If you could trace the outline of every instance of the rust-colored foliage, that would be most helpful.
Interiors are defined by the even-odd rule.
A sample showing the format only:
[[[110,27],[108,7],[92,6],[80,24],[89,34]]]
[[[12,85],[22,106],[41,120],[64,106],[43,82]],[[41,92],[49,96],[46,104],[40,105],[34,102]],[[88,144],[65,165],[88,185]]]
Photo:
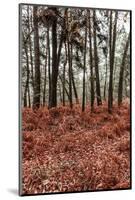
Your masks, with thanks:
[[[22,164],[23,170],[23,193],[28,194],[41,193],[58,192],[75,191],[96,190],[107,189],[130,188],[130,113],[128,104],[124,104],[119,108],[114,105],[113,114],[108,114],[107,107],[105,103],[102,106],[96,107],[92,114],[88,106],[87,105],[86,110],[83,114],[81,111],[80,105],[74,105],[72,111],[68,106],[64,107],[53,108],[49,110],[46,108],[41,108],[36,111],[27,108],[23,109],[22,121],[23,129],[23,160]]]

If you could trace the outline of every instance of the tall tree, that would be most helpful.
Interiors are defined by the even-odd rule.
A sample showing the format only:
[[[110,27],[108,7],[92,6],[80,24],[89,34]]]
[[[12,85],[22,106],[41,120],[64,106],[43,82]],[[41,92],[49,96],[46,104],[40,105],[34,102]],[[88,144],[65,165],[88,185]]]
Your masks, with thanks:
[[[33,61],[32,46],[33,46],[32,41],[31,35],[32,23],[32,12],[30,16],[30,9],[28,5],[27,9],[28,17],[28,29],[29,39],[28,37],[29,41],[29,45],[30,57],[31,71],[31,73],[32,85],[34,91],[34,70]]]
[[[91,111],[93,111],[94,107],[94,82],[93,67],[93,61],[92,46],[92,36],[91,27],[92,29],[91,25],[92,21],[91,20],[91,14],[90,10],[86,11],[88,12],[88,23],[89,27],[88,25],[89,29],[89,49],[90,63],[90,77],[91,89],[90,94],[91,92]]]
[[[66,40],[65,43],[65,54],[66,58],[63,66],[63,79],[62,83],[63,87],[63,106],[65,106],[65,74],[67,61],[67,49]]]
[[[28,94],[29,108],[30,106],[30,99],[29,84],[29,73],[30,75],[29,67],[29,63],[28,48],[26,42],[24,38],[24,34],[23,37],[24,42],[22,43],[24,43],[24,47],[26,59],[26,74],[27,72],[26,81],[24,93],[24,107],[27,107],[28,105],[27,100],[27,96]]]
[[[66,20],[67,24],[66,22],[67,27],[66,25],[67,33],[67,45],[68,53],[68,57],[69,71],[68,69],[69,77],[69,93],[70,103],[69,101],[70,105],[70,109],[71,108],[73,107],[72,98],[72,62],[71,64],[72,60],[71,62],[72,57],[71,52],[71,45],[70,41],[71,43],[70,39],[69,24],[69,18],[68,20],[69,16],[68,15],[70,14],[68,11]],[[70,17],[71,19],[71,16]]]
[[[127,54],[128,49],[130,40],[130,33],[129,33],[127,41],[125,47],[122,59],[122,61],[120,69],[119,79],[118,92],[118,105],[120,106],[122,102],[123,90],[123,83],[124,73],[125,65]]]
[[[105,76],[104,89],[104,100],[106,100],[106,94],[107,82],[107,78],[108,72],[107,74],[108,70],[107,57],[107,56],[106,54],[105,61],[106,59],[105,64],[106,67],[105,72]]]
[[[77,90],[75,82],[73,69],[72,67],[72,82],[74,93],[75,98],[76,100],[76,104],[80,103],[79,102]]]
[[[46,90],[47,76],[47,48],[46,51],[45,61],[44,68],[44,79],[43,92],[43,106],[45,106],[46,100]]]
[[[113,102],[113,75],[114,63],[115,53],[116,35],[117,21],[118,13],[119,12],[115,11],[115,17],[113,31],[113,36],[112,33],[112,11],[110,11],[110,32],[109,30],[110,34],[110,73],[109,84],[108,99],[108,110],[110,114],[112,112]]]
[[[58,106],[57,105],[57,86],[58,76],[60,60],[61,52],[64,39],[64,35],[65,21],[65,14],[64,15],[61,31],[59,44],[58,51],[57,53],[57,45],[58,47],[57,42],[58,44],[57,37],[57,15],[58,13],[56,8],[52,8],[52,10],[53,10],[55,14],[53,15],[52,26],[52,78],[51,82],[52,80],[51,89],[51,105],[49,106],[54,107]],[[65,9],[65,13],[67,12],[67,9]]]
[[[82,113],[85,109],[85,91],[86,93],[85,88],[85,79],[86,73],[85,75],[86,71],[86,59],[87,45],[87,15],[86,13],[85,24],[85,36],[84,51],[84,57],[83,72],[83,88],[82,103]]]
[[[51,87],[51,100],[50,107],[56,107],[57,103],[57,79],[58,73],[57,58],[57,18],[56,13],[57,9],[56,8],[52,8],[52,9],[54,13],[52,23],[52,72]]]
[[[74,94],[76,100],[76,104],[80,103],[79,102],[78,95],[76,87],[74,78],[74,74],[72,64],[72,58],[71,60],[71,76],[73,88]],[[74,55],[73,54],[73,47],[71,43],[71,55]],[[72,57],[73,57],[74,56],[72,56]]]
[[[49,92],[48,97],[49,95],[48,102],[48,108],[52,107],[51,106],[51,82],[52,84],[51,79],[51,71],[50,58],[51,60],[50,53],[50,37],[49,33],[50,27],[48,22],[47,27],[47,53],[48,57],[47,55],[48,59],[47,57],[48,61],[48,77],[49,81],[48,82],[49,88]]]
[[[96,31],[97,27],[96,14],[94,9],[93,14],[93,26],[94,42],[94,64],[95,68],[96,80],[96,89],[97,101],[97,105],[101,105],[102,104],[101,95],[100,86],[99,71],[98,61],[99,62],[97,47],[97,36]]]
[[[34,88],[34,92],[33,107],[35,108],[39,108],[40,106],[40,59],[39,44],[39,38],[38,23],[38,18],[37,14],[38,8],[37,6],[33,6],[33,17],[34,33],[34,48],[35,64],[35,77]]]

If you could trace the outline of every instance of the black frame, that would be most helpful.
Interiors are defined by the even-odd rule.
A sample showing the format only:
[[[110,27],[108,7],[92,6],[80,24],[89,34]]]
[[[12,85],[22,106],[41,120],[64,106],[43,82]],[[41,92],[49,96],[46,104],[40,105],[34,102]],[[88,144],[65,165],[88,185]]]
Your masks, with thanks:
[[[95,192],[114,191],[127,190],[131,190],[132,188],[132,10],[124,9],[120,9],[102,8],[88,7],[68,6],[59,5],[41,4],[23,3],[19,3],[18,6],[19,18],[18,16],[19,29],[18,33],[19,33],[18,38],[19,44],[18,49],[19,47],[19,52],[18,57],[19,55],[18,62],[19,69],[18,82],[18,91],[19,97],[18,95],[19,100],[18,102],[19,110],[18,114],[19,118],[19,139],[18,143],[19,147],[19,175],[18,188],[19,186],[18,192],[19,196],[28,196],[47,195],[65,194],[78,193]],[[63,8],[72,8],[89,9],[93,9],[93,10],[97,9],[101,10],[124,11],[128,11],[130,14],[130,187],[128,188],[108,189],[104,189],[83,191],[79,191],[61,192],[54,192],[33,194],[22,194],[22,170],[21,166],[22,158],[22,129],[21,118],[22,120],[21,111],[21,6],[24,6],[23,5],[35,6],[33,5],[41,6],[48,6],[60,8],[60,7]]]

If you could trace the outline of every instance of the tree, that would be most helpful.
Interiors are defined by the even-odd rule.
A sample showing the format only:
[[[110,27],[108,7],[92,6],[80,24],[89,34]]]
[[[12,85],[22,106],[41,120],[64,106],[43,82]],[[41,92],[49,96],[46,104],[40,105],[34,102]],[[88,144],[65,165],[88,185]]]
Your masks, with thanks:
[[[101,105],[102,104],[101,95],[100,86],[99,71],[98,62],[99,62],[98,58],[99,59],[98,57],[97,44],[96,27],[97,29],[96,14],[94,9],[93,14],[93,26],[94,42],[94,64],[95,68],[96,80],[96,89],[97,101],[97,105]]]
[[[29,84],[29,73],[30,75],[29,66],[29,59],[28,52],[28,48],[26,44],[26,42],[23,34],[23,41],[25,53],[26,59],[26,74],[27,72],[26,81],[24,93],[24,107],[27,107],[28,106],[27,99],[27,93],[28,95],[29,108],[31,105],[30,97]]]
[[[63,77],[62,81],[63,89],[63,106],[65,106],[65,74],[67,61],[67,51],[66,40],[65,42],[65,57],[66,55],[65,61],[63,67]]]
[[[119,12],[115,11],[115,17],[113,31],[113,36],[112,33],[112,11],[110,11],[110,73],[109,84],[108,99],[108,110],[110,114],[112,112],[113,102],[113,74],[114,64],[115,52],[116,36],[117,21],[118,13]]]
[[[58,49],[58,53],[57,50],[57,45],[58,47],[57,42],[58,44],[57,39],[57,10],[56,8],[52,8],[52,9],[54,12],[52,23],[52,71],[51,88],[51,100],[50,107],[56,107],[57,105],[57,85],[58,77],[59,67],[61,52],[64,39],[64,34],[65,22],[65,18],[63,18],[63,21],[61,31],[60,40]],[[66,10],[65,11],[66,13]]]
[[[32,13],[30,17],[30,9],[28,5],[27,9],[28,17],[28,29],[29,39],[28,37],[29,41],[28,39],[29,43],[30,57],[31,68],[31,72],[32,84],[33,90],[34,88],[34,70],[33,61],[32,48],[33,44],[32,43],[31,33],[31,29],[33,29],[32,24]]]
[[[84,52],[84,58],[83,73],[83,88],[82,103],[82,112],[84,112],[85,108],[85,80],[86,66],[86,59],[87,45],[87,15],[85,18],[85,37]]]
[[[51,87],[51,98],[50,107],[55,107],[57,104],[57,80],[58,72],[57,57],[57,16],[55,15],[53,16],[52,25],[52,72]],[[52,9],[54,12],[55,14],[57,10],[56,8],[52,8]]]
[[[71,110],[73,106],[72,99],[72,65],[71,61],[72,63],[71,57],[72,59],[71,50],[70,35],[70,33],[68,29],[69,24],[69,20],[68,17],[69,13],[67,13],[67,19],[66,17],[67,27],[66,25],[67,33],[67,47],[68,51],[67,49],[68,54],[68,58],[69,70],[68,69],[69,77],[69,93],[70,103],[69,101],[70,105]]]
[[[46,85],[47,79],[46,81],[47,77],[46,74],[47,76],[47,49],[46,51],[46,57],[44,67],[44,79],[43,92],[43,106],[45,106],[46,100]]]
[[[50,62],[50,37],[49,32],[50,28],[49,27],[49,23],[47,26],[47,48],[48,62],[48,77],[49,81],[48,82],[49,88],[49,92],[48,97],[49,95],[48,102],[48,108],[52,107],[51,106],[51,82],[52,84],[51,77],[51,71],[50,67],[51,69]]]
[[[91,111],[93,111],[94,107],[94,82],[93,67],[93,61],[92,46],[92,40],[91,27],[92,29],[91,25],[92,21],[91,23],[91,13],[88,9],[88,21],[89,27],[88,25],[89,29],[89,49],[90,63],[90,76],[91,88],[91,92],[90,90],[91,94]]]
[[[129,33],[127,41],[125,47],[122,59],[121,67],[120,68],[119,80],[118,91],[118,105],[120,106],[122,102],[123,90],[123,81],[124,73],[125,65],[127,54],[128,49],[130,40],[130,33]]]
[[[34,33],[34,49],[35,65],[35,77],[34,81],[35,79],[34,86],[34,92],[33,107],[35,108],[39,108],[40,106],[40,59],[39,44],[39,38],[38,25],[38,21],[37,12],[38,8],[37,6],[33,6],[33,17]]]

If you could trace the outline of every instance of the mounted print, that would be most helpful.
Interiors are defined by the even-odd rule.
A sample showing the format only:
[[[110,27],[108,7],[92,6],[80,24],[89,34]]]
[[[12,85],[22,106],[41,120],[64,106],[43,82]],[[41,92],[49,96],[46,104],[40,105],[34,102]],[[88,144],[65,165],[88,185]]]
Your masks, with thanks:
[[[20,65],[19,69],[20,83],[20,121],[19,146],[20,154],[20,195],[29,195],[55,193],[82,192],[113,190],[124,189],[131,189],[131,104],[131,11],[127,10],[120,10],[93,8],[87,8],[63,6],[26,4],[19,4],[20,27],[19,32],[19,55]]]

